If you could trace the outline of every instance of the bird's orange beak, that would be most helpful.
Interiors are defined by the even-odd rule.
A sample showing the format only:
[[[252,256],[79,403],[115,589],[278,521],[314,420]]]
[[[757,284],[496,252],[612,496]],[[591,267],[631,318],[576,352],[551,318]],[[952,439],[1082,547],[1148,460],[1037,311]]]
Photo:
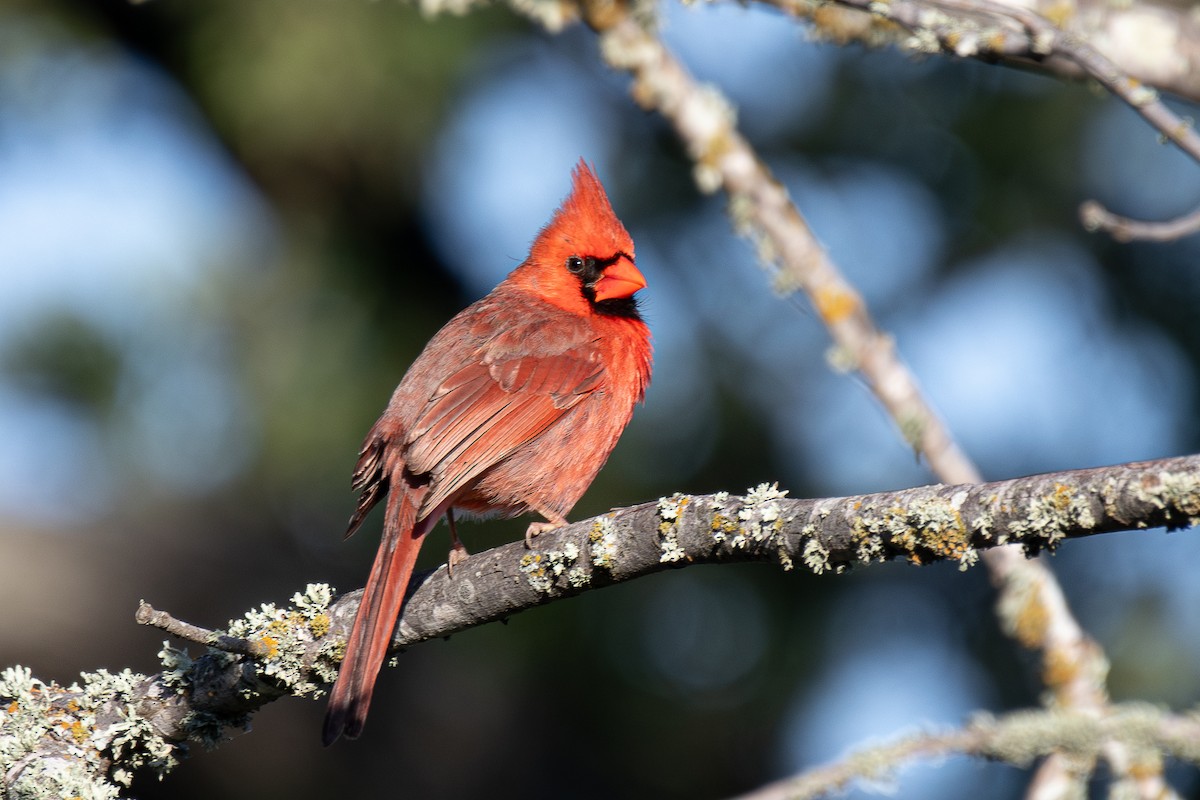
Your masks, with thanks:
[[[596,301],[631,297],[635,293],[647,285],[645,278],[630,258],[623,256],[605,269],[601,277],[596,282],[594,288]]]

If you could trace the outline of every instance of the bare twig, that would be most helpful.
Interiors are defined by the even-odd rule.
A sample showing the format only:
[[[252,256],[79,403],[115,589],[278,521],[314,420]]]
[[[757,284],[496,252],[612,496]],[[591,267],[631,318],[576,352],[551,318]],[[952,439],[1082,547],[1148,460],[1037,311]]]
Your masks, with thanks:
[[[1173,241],[1200,232],[1200,208],[1172,220],[1153,222],[1137,220],[1113,213],[1096,201],[1087,201],[1080,206],[1080,221],[1086,229],[1091,231],[1102,230],[1108,232],[1114,239],[1124,242],[1136,240],[1162,242]]]
[[[1069,62],[1138,112],[1163,138],[1175,144],[1192,159],[1200,163],[1200,136],[1190,121],[1180,118],[1160,98],[1157,91],[1133,77],[1079,34],[1065,31],[1047,18],[1026,7],[995,0],[891,0],[882,3],[871,0],[829,0],[832,4],[869,13],[909,32],[910,38],[903,43],[911,49],[924,52],[938,51],[962,57],[999,58],[1040,64],[1052,59]],[[1154,222],[1132,220],[1110,213],[1094,200],[1084,204],[1080,211],[1084,226],[1089,230],[1104,230],[1120,240],[1143,239],[1165,241],[1200,232],[1200,209],[1169,221]],[[794,15],[815,19],[820,26],[822,4],[815,4],[810,0],[761,0]]]
[[[269,648],[261,642],[226,635],[218,631],[212,631],[178,620],[166,612],[154,609],[150,604],[142,600],[135,614],[135,620],[140,624],[158,628],[176,637],[226,652],[248,656],[252,658],[264,656],[269,652]]]
[[[1195,713],[1173,714],[1147,705],[1121,704],[1110,706],[1102,717],[1054,710],[1023,710],[997,717],[981,716],[963,728],[939,732],[924,732],[854,753],[842,760],[769,785],[742,796],[737,800],[806,800],[844,791],[856,782],[886,780],[918,758],[941,758],[958,753],[1025,767],[1036,758],[1056,753],[1069,741],[1071,759],[1080,763],[1094,762],[1108,742],[1119,742],[1129,749],[1139,750],[1151,745],[1163,753],[1189,761],[1194,760],[1196,743],[1200,741],[1200,722]],[[1067,797],[1060,785],[1044,796]]]

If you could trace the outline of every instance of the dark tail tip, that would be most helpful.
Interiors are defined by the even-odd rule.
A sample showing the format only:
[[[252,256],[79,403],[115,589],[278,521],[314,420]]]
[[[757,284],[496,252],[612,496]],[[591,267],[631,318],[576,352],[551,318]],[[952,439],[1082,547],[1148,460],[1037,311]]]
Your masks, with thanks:
[[[345,707],[335,707],[331,705],[325,717],[322,733],[322,742],[325,747],[329,747],[343,735],[349,740],[357,739],[361,734],[365,724],[365,712],[358,709]]]
[[[339,739],[345,727],[344,715],[335,713],[331,708],[327,713],[324,722],[322,734],[322,740],[323,746],[328,747]]]

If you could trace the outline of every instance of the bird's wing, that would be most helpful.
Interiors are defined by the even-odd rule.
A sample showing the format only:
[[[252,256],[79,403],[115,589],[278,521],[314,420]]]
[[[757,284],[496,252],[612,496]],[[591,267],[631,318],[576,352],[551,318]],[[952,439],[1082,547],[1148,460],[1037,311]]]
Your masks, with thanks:
[[[471,482],[475,477],[539,435],[603,383],[605,368],[597,342],[590,338],[565,347],[561,338],[551,346],[545,330],[509,330],[480,348],[480,357],[453,373],[437,387],[407,430],[406,467],[413,473],[431,475],[431,490],[423,502],[424,510],[435,508]]]

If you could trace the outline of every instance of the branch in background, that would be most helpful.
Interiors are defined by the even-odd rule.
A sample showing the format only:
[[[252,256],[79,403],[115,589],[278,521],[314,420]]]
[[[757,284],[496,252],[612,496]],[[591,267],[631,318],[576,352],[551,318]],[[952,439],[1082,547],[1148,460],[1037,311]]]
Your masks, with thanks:
[[[803,288],[836,345],[835,365],[859,371],[907,441],[926,459],[938,478],[948,483],[979,483],[980,476],[920,391],[917,380],[896,354],[892,339],[876,327],[860,295],[840,273],[778,181],[739,132],[730,106],[715,88],[699,84],[656,35],[634,18],[624,4],[611,0],[591,0],[583,5],[585,19],[600,33],[602,53],[610,65],[633,76],[633,96],[643,107],[660,112],[674,127],[695,165],[697,183],[710,192],[722,187],[730,198],[729,209],[738,230],[756,243],[763,265],[776,266],[775,285],[782,294]],[[995,548],[983,556],[998,594],[996,608],[1003,628],[1027,648],[1041,652],[1043,680],[1063,707],[1100,713],[1108,703],[1106,683],[1108,663],[1102,650],[1076,620],[1054,575],[1041,560],[1026,560],[1015,548]],[[1038,780],[1056,782],[1070,780],[1064,758],[1052,758],[1042,766]],[[1142,797],[1161,797],[1162,777],[1148,770],[1139,775]],[[1122,744],[1114,743],[1109,764],[1120,778],[1129,759]],[[1042,623],[1035,630],[1023,624],[1031,609]]]
[[[812,20],[818,34],[840,42],[858,39],[871,44],[892,43],[911,51],[948,54],[991,60],[1001,59],[1089,77],[1133,108],[1166,140],[1175,144],[1195,161],[1200,162],[1200,138],[1190,121],[1182,119],[1163,103],[1157,92],[1091,43],[1085,29],[1076,24],[1082,18],[1096,25],[1096,14],[1077,18],[1069,5],[1045,8],[1054,20],[1024,6],[1002,0],[827,0],[761,0],[791,14]],[[1090,230],[1104,230],[1120,240],[1143,239],[1165,241],[1200,232],[1200,210],[1172,220],[1160,222],[1135,221],[1112,214],[1095,201],[1088,201],[1080,209],[1083,225]],[[1111,34],[1127,32],[1139,25],[1137,32],[1104,39],[1110,50],[1132,38],[1143,51],[1155,47],[1157,25],[1166,25],[1164,8],[1117,11],[1128,16],[1111,28]],[[1200,42],[1200,24],[1193,14],[1188,18]],[[1139,63],[1133,53],[1122,52],[1124,63]],[[1179,59],[1174,50],[1164,49],[1161,57]],[[1163,28],[1164,35],[1178,37],[1178,30]],[[1199,86],[1193,88],[1194,96],[1200,96]],[[1200,60],[1200,43],[1194,55]]]
[[[1106,230],[1116,241],[1127,242],[1135,240],[1163,242],[1173,241],[1200,232],[1200,208],[1175,219],[1161,222],[1147,222],[1118,215],[1108,210],[1096,201],[1087,201],[1080,206],[1080,221],[1087,230]]]
[[[918,758],[929,759],[966,755],[1026,767],[1036,758],[1045,757],[1068,746],[1072,759],[1084,763],[1095,762],[1107,742],[1119,742],[1132,751],[1150,751],[1193,763],[1200,754],[1200,714],[1172,714],[1146,704],[1121,704],[1110,707],[1102,717],[1052,710],[1021,710],[998,717],[982,715],[961,729],[920,733],[886,744],[857,751],[845,759],[778,782],[742,796],[737,800],[808,800],[830,794],[842,793],[858,782],[876,785],[894,780],[894,774]]]
[[[450,577],[442,567],[416,580],[396,632],[393,649],[447,636],[551,602],[662,571],[697,564],[760,561],[824,574],[902,557],[915,565],[948,560],[967,568],[980,552],[1012,541],[1032,551],[1055,547],[1068,539],[1124,529],[1164,525],[1172,529],[1200,523],[1200,455],[1065,472],[978,485],[934,486],[847,498],[793,500],[774,487],[761,486],[746,495],[679,495],[589,519],[538,536],[531,551],[520,541],[469,557]],[[215,746],[227,727],[243,728],[255,710],[282,696],[316,697],[332,679],[362,592],[352,592],[333,600],[330,588],[316,585],[293,596],[291,607],[263,604],[219,633],[180,622],[164,612],[139,608],[137,620],[206,645],[230,646],[238,653],[209,649],[197,658],[168,645],[159,653],[167,669],[156,675],[93,673],[69,688],[43,683],[19,667],[0,673],[0,785],[12,796],[113,796],[137,768],[167,772],[193,741]],[[1046,621],[1030,603],[1021,619],[1032,637]]]
[[[1051,22],[1059,32],[1088,42],[1138,83],[1200,102],[1200,19],[1191,5],[1164,0],[1139,0],[1135,3],[1104,0],[990,0],[990,4],[1003,15],[1010,11],[1031,12]],[[937,3],[932,0],[893,0],[876,6],[854,0],[761,0],[794,15],[812,19],[818,36],[842,45],[855,42],[874,47],[890,45],[916,51],[942,50],[937,39],[916,33],[936,27]],[[990,62],[999,59],[1034,68],[1060,78],[1080,78],[1087,73],[1073,61],[1055,54],[1032,55],[1026,44],[1007,37],[986,44],[986,51],[969,47],[979,42],[976,34],[960,42],[953,37],[945,43],[954,54]],[[1021,33],[1015,17],[1009,25],[1009,32]]]

